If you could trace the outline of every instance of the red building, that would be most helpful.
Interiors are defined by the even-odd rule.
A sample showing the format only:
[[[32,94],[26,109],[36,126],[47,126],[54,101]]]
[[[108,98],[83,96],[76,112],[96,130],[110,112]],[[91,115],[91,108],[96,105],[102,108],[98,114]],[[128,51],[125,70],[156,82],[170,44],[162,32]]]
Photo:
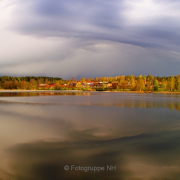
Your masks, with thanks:
[[[48,84],[41,84],[37,87],[42,88],[53,88],[57,85],[54,83],[50,83]]]

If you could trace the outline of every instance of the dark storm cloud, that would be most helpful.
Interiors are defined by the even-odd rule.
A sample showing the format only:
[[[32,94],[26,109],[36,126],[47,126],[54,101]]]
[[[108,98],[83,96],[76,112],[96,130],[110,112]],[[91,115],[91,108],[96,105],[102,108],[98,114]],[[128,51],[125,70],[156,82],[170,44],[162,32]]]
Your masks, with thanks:
[[[45,1],[39,0],[27,5],[18,7],[17,8],[14,13],[16,18],[17,11],[21,11],[21,8],[26,8],[29,13],[25,13],[23,18],[20,20],[15,18],[14,28],[22,33],[27,34],[31,34],[41,36],[53,36],[68,37],[85,38],[89,38],[107,40],[129,42],[122,37],[121,38],[119,30],[123,30],[123,17],[121,17],[121,13],[123,10],[122,6],[122,2],[115,0],[110,2],[108,1],[85,1],[79,0],[75,2],[71,0],[65,1]],[[31,14],[30,16],[27,14]]]
[[[29,53],[25,60],[24,56],[17,58],[14,62],[10,63],[2,62],[1,65],[1,73],[8,75],[14,75],[18,76],[30,74],[36,75],[55,76],[59,76],[63,78],[70,78],[74,76],[79,79],[84,76],[87,77],[91,77],[112,76],[134,74],[134,75],[145,74],[151,74],[161,76],[167,75],[167,76],[179,74],[179,68],[180,64],[179,59],[179,54],[174,52],[158,51],[151,49],[147,49],[135,46],[107,41],[99,42],[101,41],[89,41],[89,43],[80,43],[76,41],[75,42],[64,47],[60,46],[51,52],[47,50],[43,53],[43,46],[41,46],[42,55],[38,57],[34,58],[33,54]]]
[[[180,43],[178,32],[180,28],[177,24],[179,21],[179,14],[176,17],[168,15],[160,15],[149,18],[140,24],[136,23],[136,19],[128,24],[127,23],[127,18],[133,18],[131,14],[133,10],[133,4],[130,10],[126,5],[125,1],[114,0],[110,1],[95,0],[91,1],[85,0],[79,0],[75,1],[71,0],[64,0],[60,1],[56,0],[50,1],[46,0],[28,1],[26,3],[19,0],[18,3],[22,5],[16,7],[14,13],[14,22],[13,28],[22,33],[48,37],[50,36],[65,37],[89,38],[114,41],[136,45],[144,47],[161,47],[178,50]],[[178,8],[180,5],[175,1],[168,1],[173,8]],[[126,11],[129,12],[129,16],[124,14]],[[158,2],[163,5],[166,6],[164,2]],[[19,11],[24,11],[23,16]],[[163,42],[160,39],[166,42],[165,47]],[[174,47],[174,43],[178,47]],[[147,16],[146,12],[143,13]]]
[[[42,32],[51,31],[48,35],[48,33],[43,34],[46,36],[65,36],[70,37],[68,36],[79,37],[85,35],[85,37],[89,37],[99,34],[97,28],[105,28],[110,29],[119,28],[120,26],[119,18],[118,17],[121,10],[117,5],[118,1],[116,0],[110,2],[108,1],[84,1],[80,0],[74,1],[70,0],[56,1],[58,0],[50,1],[44,1],[40,0],[38,1],[32,1],[30,5],[28,4],[19,7],[15,10],[15,14],[22,8],[26,8],[31,15],[29,17],[26,12],[24,18],[20,20],[16,21],[17,25],[16,28],[21,31],[25,33],[34,33],[32,32],[38,33]],[[93,27],[87,27],[91,25]],[[72,34],[68,34],[69,31]],[[18,2],[21,3],[21,1]]]
[[[112,76],[133,74],[136,75],[143,74],[145,75],[150,74],[162,76],[167,76],[179,74],[180,60],[178,52],[180,52],[180,40],[179,36],[180,29],[179,22],[180,12],[179,14],[180,4],[178,1],[164,1],[144,0],[140,1],[122,0],[114,0],[110,1],[106,0],[94,0],[90,1],[86,0],[60,0],[50,0],[13,0],[7,6],[9,18],[5,20],[8,30],[0,34],[2,41],[1,45],[0,64],[0,72],[4,75],[34,75],[57,76],[64,78],[69,78],[74,77],[79,78],[83,76],[87,77],[102,76]]]

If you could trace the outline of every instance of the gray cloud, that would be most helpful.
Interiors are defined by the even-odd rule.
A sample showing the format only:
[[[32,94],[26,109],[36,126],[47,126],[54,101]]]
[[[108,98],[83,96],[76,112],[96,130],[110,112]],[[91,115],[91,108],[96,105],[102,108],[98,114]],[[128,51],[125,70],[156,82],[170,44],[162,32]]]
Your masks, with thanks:
[[[77,78],[84,76],[88,77],[101,76],[111,76],[125,74],[152,74],[161,76],[166,75],[179,74],[179,49],[180,44],[179,35],[180,27],[178,26],[180,13],[179,14],[180,3],[177,1],[160,1],[156,2],[152,0],[146,1],[122,1],[118,0],[108,1],[97,0],[87,1],[79,0],[75,1],[71,0],[64,0],[60,1],[56,0],[51,1],[45,0],[34,0],[30,1],[12,0],[10,5],[6,6],[10,9],[6,32],[4,41],[7,46],[1,45],[2,52],[0,55],[0,69],[2,74],[9,75],[35,75],[60,76],[64,78],[69,78],[73,76]],[[8,38],[10,32],[14,34]]]
[[[41,45],[41,53],[44,49],[46,52],[35,55],[35,59],[33,54],[29,53],[27,58],[24,61],[24,55],[20,56],[11,63],[1,63],[0,71],[6,75],[6,72],[11,75],[24,75],[28,74],[33,75],[44,75],[59,76],[63,78],[70,78],[74,76],[77,78],[81,78],[83,76],[87,77],[110,76],[124,75],[133,74],[137,75],[142,74],[152,74],[160,76],[169,75],[175,75],[179,73],[180,58],[178,53],[155,50],[151,49],[147,49],[136,46],[121,43],[117,43],[108,41],[94,41],[83,43],[76,41],[70,41],[73,43],[67,44],[67,49],[62,47],[59,43],[56,48],[49,51]]]
[[[13,13],[14,18],[13,19],[14,23],[12,27],[19,32],[26,34],[30,34],[38,36],[48,36],[66,37],[89,38],[114,41],[148,47],[160,47],[173,48],[173,44],[179,47],[180,44],[178,38],[179,36],[178,31],[180,28],[177,26],[179,15],[171,16],[160,14],[156,14],[152,17],[147,17],[138,25],[138,19],[136,19],[132,22],[127,19],[132,19],[131,14],[136,7],[132,7],[128,11],[128,8],[124,1],[115,0],[110,2],[98,0],[90,1],[85,1],[79,0],[75,2],[71,0],[67,0],[59,1],[55,0],[50,2],[46,0],[47,1],[38,0],[25,3],[21,3],[25,5],[21,5],[16,7]],[[168,12],[180,6],[178,2],[172,2]],[[23,17],[19,18],[22,14],[17,12],[25,11]],[[167,9],[169,5],[161,2]],[[168,45],[165,46],[161,39],[163,39]],[[131,13],[128,15],[124,14],[127,12]],[[23,2],[19,0],[18,3]]]

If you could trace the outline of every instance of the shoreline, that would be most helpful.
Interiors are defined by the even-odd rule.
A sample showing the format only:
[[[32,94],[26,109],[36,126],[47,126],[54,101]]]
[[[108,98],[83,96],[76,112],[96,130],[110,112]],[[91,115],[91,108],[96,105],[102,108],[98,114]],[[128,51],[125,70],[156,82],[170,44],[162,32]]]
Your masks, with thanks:
[[[73,91],[71,92],[75,91],[78,92],[76,91],[80,92],[78,91],[83,92],[85,91],[80,90],[19,90],[21,89],[17,90],[4,90],[0,89],[0,92],[60,92],[64,91],[62,92],[67,91]]]
[[[49,91],[53,92],[52,91],[54,92],[61,91],[59,92],[66,91],[78,92],[76,91],[81,92],[108,92],[123,93],[142,93],[140,94],[144,93],[146,93],[150,94],[148,93],[164,94],[168,93],[168,94],[172,93],[170,94],[179,94],[180,92],[163,91],[159,92],[153,91],[91,91],[75,90],[31,90],[17,89],[19,90],[15,89],[9,90],[10,89],[4,90],[6,89],[0,89],[0,92],[22,92],[20,91],[27,92],[45,92],[43,91],[49,92],[47,91],[51,92]]]

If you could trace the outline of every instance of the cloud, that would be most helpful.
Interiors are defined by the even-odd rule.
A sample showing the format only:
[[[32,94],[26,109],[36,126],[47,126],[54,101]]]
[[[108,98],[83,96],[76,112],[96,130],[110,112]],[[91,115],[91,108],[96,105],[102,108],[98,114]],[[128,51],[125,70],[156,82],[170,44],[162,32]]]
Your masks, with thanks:
[[[47,76],[59,76],[63,78],[70,78],[74,76],[77,78],[81,78],[83,76],[87,77],[110,76],[115,76],[125,74],[125,75],[132,74],[138,75],[140,74],[151,74],[163,76],[165,71],[167,75],[172,75],[171,72],[174,76],[179,73],[179,67],[180,59],[178,53],[162,51],[156,51],[152,49],[147,49],[136,46],[121,43],[117,43],[109,41],[92,41],[83,42],[76,39],[67,41],[67,39],[58,42],[51,40],[43,40],[39,39],[41,40],[36,40],[36,45],[32,45],[34,41],[26,41],[26,45],[24,47],[24,53],[20,54],[21,46],[14,51],[15,56],[12,62],[11,56],[6,56],[6,61],[2,61],[0,67],[1,73],[6,74],[7,71],[9,73],[6,75],[17,75],[17,76],[29,74],[30,75],[37,75],[39,74]],[[173,57],[174,62],[170,61]]]
[[[91,1],[85,1],[79,0],[75,2],[71,0],[67,0],[59,1],[55,0],[52,2],[41,0],[23,3],[19,0],[13,11],[12,10],[13,19],[12,28],[20,33],[49,37],[53,36],[58,37],[64,37],[87,38],[116,41],[119,42],[148,47],[150,47],[173,48],[174,41],[176,38],[176,44],[179,48],[179,40],[177,44],[178,32],[179,28],[177,24],[180,14],[177,7],[180,7],[180,3],[176,1],[167,3],[161,2],[157,3],[153,0],[143,1],[124,1],[114,0],[110,2],[108,1],[95,0]],[[162,39],[167,42],[168,46],[163,43],[160,39]],[[23,12],[23,18],[21,15],[19,12]]]
[[[163,76],[175,75],[179,73],[179,62],[180,60],[178,55],[180,47],[179,33],[180,29],[178,25],[180,13],[179,14],[180,3],[177,1],[158,1],[150,0],[132,1],[128,0],[124,1],[116,0],[110,1],[94,0],[90,1],[86,0],[65,0],[60,1],[36,0],[27,1],[17,0],[12,0],[7,3],[4,1],[0,2],[0,7],[2,10],[0,14],[4,26],[0,25],[0,36],[2,40],[1,47],[2,52],[0,55],[0,69],[2,75],[36,75],[59,76],[65,78],[69,78],[73,76],[79,78],[82,76],[90,77],[99,76],[113,76],[125,74],[125,75],[132,74],[151,74]]]

